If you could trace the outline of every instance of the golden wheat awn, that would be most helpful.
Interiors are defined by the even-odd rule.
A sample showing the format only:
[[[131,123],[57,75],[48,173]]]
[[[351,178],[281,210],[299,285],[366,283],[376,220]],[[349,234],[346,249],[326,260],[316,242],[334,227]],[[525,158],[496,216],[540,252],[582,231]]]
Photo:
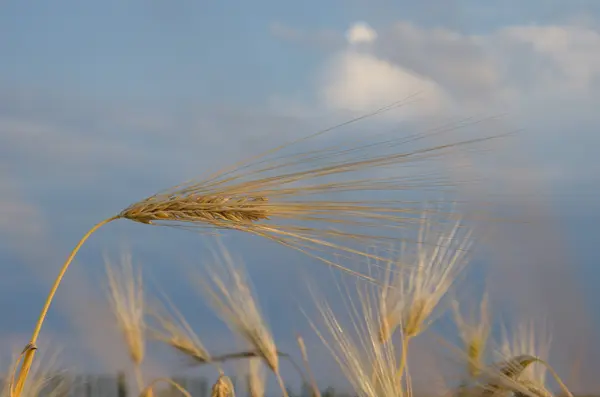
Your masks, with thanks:
[[[181,314],[173,305],[170,305],[173,314],[170,313],[163,307],[153,309],[148,313],[156,320],[157,326],[150,328],[150,336],[156,340],[160,341],[197,362],[204,363],[208,363],[213,361],[211,356],[200,339],[189,324]]]
[[[220,255],[213,265],[208,267],[211,284],[202,279],[200,281],[209,300],[217,315],[228,325],[230,329],[238,335],[257,352],[277,378],[283,395],[287,397],[287,392],[279,371],[279,356],[274,339],[264,320],[258,305],[249,285],[249,281],[240,263],[236,263],[228,251],[222,245]]]
[[[380,341],[388,340],[399,325],[402,329],[404,338],[409,339],[424,331],[432,321],[431,317],[440,302],[454,282],[458,274],[467,265],[472,243],[470,230],[462,227],[460,220],[450,225],[435,222],[431,215],[423,214],[418,240],[414,245],[414,250],[408,251],[404,243],[397,261],[390,261],[385,279],[380,301],[382,316],[382,322],[379,334]],[[389,268],[401,262],[403,267],[394,272]],[[403,265],[409,262],[412,266]]]
[[[322,397],[313,373],[310,367],[307,352],[305,343],[303,338],[299,334],[297,337],[297,342],[299,346],[306,371],[308,375],[310,380],[310,384],[312,395],[312,397]]]
[[[108,282],[109,298],[110,304],[118,325],[125,340],[134,368],[136,382],[140,392],[144,385],[141,367],[145,353],[145,334],[146,330],[145,319],[145,298],[141,271],[134,269],[131,254],[123,254],[120,266],[117,270],[108,259],[105,259]]]
[[[456,299],[452,301],[454,320],[457,326],[461,340],[467,352],[468,368],[469,377],[477,377],[481,372],[484,357],[491,326],[488,304],[488,295],[485,294],[479,306],[479,315],[471,314],[469,318],[465,318],[461,313],[459,305]]]
[[[317,305],[325,330],[320,330],[313,321],[309,320],[312,327],[335,360],[356,395],[360,397],[396,397],[411,396],[410,382],[407,380],[408,387],[403,387],[402,381],[398,376],[399,363],[396,354],[396,347],[391,339],[382,343],[379,340],[379,326],[381,319],[377,304],[379,293],[372,284],[362,284],[357,286],[357,305],[352,298],[347,298],[349,302],[348,306],[351,319],[351,327],[346,327],[340,322],[332,309],[326,302],[317,300]]]
[[[428,135],[438,137],[449,131],[480,122],[467,119],[465,122],[442,126],[425,134],[352,146],[332,146],[277,156],[285,145],[201,179],[184,184],[154,195],[133,204],[117,214],[95,225],[81,239],[66,260],[48,294],[29,343],[35,346],[50,305],[64,275],[81,246],[101,226],[118,219],[126,219],[146,224],[159,224],[185,228],[204,229],[225,229],[241,231],[265,238],[319,259],[332,266],[339,266],[327,255],[344,253],[369,257],[365,248],[390,238],[380,231],[395,230],[410,224],[415,216],[415,200],[378,197],[382,192],[421,191],[429,189],[439,190],[452,187],[453,183],[442,176],[427,173],[421,167],[460,147],[489,140],[490,137],[453,142],[419,146]],[[15,397],[20,395],[35,353],[34,348],[25,355],[15,387]],[[402,104],[397,103],[310,136],[313,138],[335,129],[387,111]],[[344,270],[360,276],[359,272],[340,267]],[[366,192],[375,193],[370,197],[360,196]],[[305,139],[291,143],[299,144]]]
[[[522,374],[533,364],[541,364],[549,372],[560,387],[565,396],[574,397],[562,380],[550,365],[546,361],[531,355],[525,354],[516,356],[492,365],[486,368],[484,373],[488,379],[484,384],[479,386],[478,388],[483,396],[493,396],[506,395],[508,391],[520,396],[537,397],[553,396],[544,386],[525,378],[521,378]]]
[[[412,252],[407,250],[405,243],[398,253],[392,251],[387,261],[388,265],[382,281],[383,289],[358,289],[360,309],[352,303],[352,324],[359,335],[357,343],[337,320],[331,309],[324,305],[320,306],[320,312],[336,345],[327,344],[346,376],[360,395],[411,395],[412,387],[407,369],[408,349],[409,341],[427,329],[433,321],[435,311],[460,272],[467,264],[472,242],[470,229],[462,227],[460,219],[452,223],[437,222],[433,213],[424,212],[421,219],[421,227]],[[392,335],[399,326],[402,331],[399,336],[400,348],[400,357],[397,361]]]
[[[43,353],[38,361],[32,365],[29,380],[22,392],[22,396],[27,397],[39,397],[42,393],[48,397],[59,397],[63,396],[70,386],[68,379],[64,376],[65,372],[60,370],[59,361],[59,351],[49,352]],[[10,390],[14,385],[12,378],[16,372],[19,362],[24,353],[13,355],[13,360],[6,377],[2,380],[2,387],[0,391],[0,397],[10,397],[14,396],[14,390]]]
[[[221,374],[213,386],[211,392],[211,397],[235,397],[235,390],[231,379],[223,374]]]
[[[552,341],[552,337],[546,325],[537,323],[534,320],[530,319],[517,324],[510,333],[505,325],[502,328],[501,341],[498,358],[503,359],[510,357],[525,355],[529,355],[537,357],[543,360],[548,360]],[[534,364],[526,368],[520,375],[521,379],[524,379],[543,388],[546,382],[546,374],[547,370],[545,366],[540,364],[536,365]]]
[[[550,350],[551,338],[546,328],[535,324],[531,319],[527,322],[518,324],[511,336],[503,326],[502,340],[499,348],[496,352],[500,360],[484,370],[485,380],[482,387],[484,394],[489,396],[493,395],[504,394],[508,391],[513,392],[518,396],[541,397],[548,397],[553,395],[546,387],[546,372],[550,373],[566,396],[572,397],[572,394],[552,367],[548,364],[547,359]]]

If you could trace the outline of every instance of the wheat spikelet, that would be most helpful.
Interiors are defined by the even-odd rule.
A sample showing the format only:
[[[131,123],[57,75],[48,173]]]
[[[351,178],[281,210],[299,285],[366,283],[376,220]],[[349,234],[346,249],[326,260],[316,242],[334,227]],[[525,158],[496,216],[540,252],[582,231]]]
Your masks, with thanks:
[[[185,195],[172,194],[172,196],[154,200],[150,199],[137,203],[126,209],[119,214],[120,217],[143,223],[150,224],[155,221],[194,222],[221,226],[225,223],[251,223],[256,221],[268,219],[268,212],[264,203],[268,202],[268,197],[247,197],[209,196],[189,194]]]
[[[381,314],[377,305],[380,291],[371,284],[356,284],[357,297],[356,301],[350,297],[350,293],[342,294],[349,312],[351,326],[346,326],[342,324],[330,306],[324,301],[315,300],[324,326],[324,330],[319,329],[315,322],[309,319],[311,326],[335,360],[356,395],[366,397],[394,396],[395,397],[412,396],[410,381],[406,380],[407,387],[403,387],[402,380],[398,375],[399,363],[397,356],[397,349],[392,340],[381,343],[379,339],[379,324],[381,324]]]
[[[535,327],[532,319],[527,322],[518,324],[510,338],[505,326],[502,330],[502,342],[498,354],[503,359],[498,363],[494,364],[491,371],[487,371],[487,375],[491,375],[492,380],[483,385],[487,395],[493,395],[508,391],[514,392],[518,397],[548,397],[553,395],[546,387],[546,372],[549,372],[560,387],[566,396],[573,397],[571,393],[562,380],[546,360],[550,350],[551,336],[545,327]]]
[[[499,358],[530,356],[538,358],[542,360],[547,360],[549,356],[551,343],[552,338],[546,327],[536,325],[532,319],[528,321],[518,324],[510,335],[506,327],[502,327],[502,340],[499,353]],[[547,367],[540,362],[536,361],[519,372],[516,378],[522,383],[529,384],[528,388],[542,392],[546,389],[546,377]]]
[[[519,376],[532,364],[537,363],[544,363],[539,358],[528,354],[524,354],[508,358],[500,362],[495,363],[484,371],[485,378],[490,378],[478,388],[482,391],[482,395],[490,397],[494,396],[505,395],[511,392],[519,392],[530,397],[539,397],[531,392],[530,387],[523,383]]]
[[[332,259],[332,255],[353,255],[374,258],[365,248],[396,239],[393,233],[405,227],[418,223],[420,201],[400,198],[402,193],[437,191],[443,193],[451,192],[461,182],[453,181],[436,167],[436,162],[460,148],[474,146],[492,138],[485,138],[433,144],[423,143],[428,136],[439,137],[450,130],[468,125],[459,123],[441,127],[428,133],[412,135],[404,138],[326,147],[321,149],[309,148],[306,152],[281,154],[282,148],[258,157],[205,177],[176,186],[132,204],[115,217],[147,224],[160,225],[199,230],[229,229],[246,232],[275,242],[307,254],[328,264],[364,277],[362,273],[341,266]],[[301,143],[295,142],[288,146],[294,150]]]
[[[156,322],[158,326],[150,328],[150,336],[154,339],[162,342],[195,361],[201,363],[208,363],[212,361],[211,356],[197,335],[179,311],[171,304],[172,315],[163,307],[155,308],[148,312]]]
[[[214,286],[212,286],[201,278],[200,282],[214,310],[229,327],[234,332],[238,335],[258,353],[270,370],[275,374],[284,397],[287,397],[287,391],[279,372],[279,353],[272,335],[264,320],[251,288],[245,272],[241,264],[235,262],[230,254],[223,245],[220,245],[220,256],[213,265],[209,267],[209,276]]]
[[[140,392],[144,384],[141,366],[145,353],[145,297],[141,270],[136,271],[133,266],[131,254],[124,253],[118,270],[105,256],[105,264],[108,283],[108,292],[110,305],[124,339],[134,366],[135,379]]]
[[[394,273],[388,268],[380,301],[382,316],[379,338],[382,342],[389,339],[397,327],[401,325],[404,338],[409,339],[424,331],[432,321],[432,314],[453,283],[459,272],[466,266],[469,250],[472,244],[471,237],[471,231],[462,227],[460,220],[448,226],[442,223],[437,223],[430,215],[424,214],[423,220],[415,250],[411,252],[405,249],[401,249],[399,259],[403,267]],[[397,261],[390,261],[390,267],[396,265]],[[413,264],[405,267],[404,264]]]
[[[145,347],[145,299],[141,271],[135,271],[132,262],[132,258],[130,254],[123,254],[120,265],[118,269],[105,257],[105,263],[108,285],[109,302],[129,351],[131,359],[136,366],[140,365],[144,359]]]
[[[247,277],[240,264],[236,264],[228,251],[221,246],[221,258],[217,259],[215,263],[209,266],[209,276],[213,286],[201,279],[201,284],[206,295],[215,311],[231,329],[260,354],[270,369],[277,374],[279,370],[279,358],[274,340],[264,320],[248,282]]]
[[[235,397],[235,390],[232,383],[231,379],[223,374],[221,374],[213,386],[211,392],[211,397]]]
[[[488,306],[488,297],[486,293],[481,301],[479,309],[479,315],[477,316],[472,313],[468,319],[461,314],[459,305],[456,300],[452,300],[454,319],[459,331],[459,335],[467,352],[468,366],[468,370],[469,376],[473,378],[480,375],[483,364],[483,359],[491,327]]]

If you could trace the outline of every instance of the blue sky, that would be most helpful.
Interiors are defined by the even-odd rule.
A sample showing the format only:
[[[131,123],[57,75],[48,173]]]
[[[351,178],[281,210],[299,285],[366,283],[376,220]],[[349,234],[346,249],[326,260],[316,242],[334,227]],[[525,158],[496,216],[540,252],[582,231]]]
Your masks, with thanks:
[[[482,159],[479,170],[493,191],[514,196],[510,203],[545,221],[531,240],[508,238],[496,247],[514,263],[495,266],[494,276],[511,284],[518,277],[538,295],[522,299],[551,307],[558,300],[571,302],[561,307],[557,322],[578,321],[568,306],[580,308],[580,289],[590,301],[598,298],[595,288],[600,279],[596,264],[599,179],[600,116],[595,108],[600,101],[600,5],[595,1],[510,1],[498,2],[429,0],[421,2],[378,0],[279,2],[148,1],[58,2],[5,1],[0,3],[0,196],[0,263],[4,267],[0,302],[3,318],[11,318],[12,327],[0,326],[0,333],[11,347],[23,345],[59,264],[85,229],[140,198],[265,149],[423,90],[422,99],[403,110],[396,122],[423,128],[437,118],[506,113],[504,129],[518,130],[517,137],[499,154]],[[124,244],[190,317],[207,314],[180,272],[172,271],[181,264],[202,262],[201,236],[119,222],[100,231],[87,245],[66,280],[43,331],[50,337],[72,336],[87,349],[69,360],[96,368],[112,368],[125,360],[114,334],[106,330],[107,318],[101,293],[103,252],[117,254]],[[311,332],[296,308],[296,298],[306,299],[306,291],[294,281],[307,270],[316,278],[329,272],[282,248],[241,236],[238,244],[282,347],[294,349],[294,331]],[[200,323],[202,337],[227,350],[229,345],[216,319]],[[572,311],[590,318],[593,326],[600,318],[597,308]],[[357,129],[366,135],[382,126],[370,120]],[[560,238],[548,247],[547,228],[555,229]],[[514,275],[527,264],[530,276]],[[158,372],[163,370],[159,362],[150,364]],[[479,134],[493,128],[485,123]]]

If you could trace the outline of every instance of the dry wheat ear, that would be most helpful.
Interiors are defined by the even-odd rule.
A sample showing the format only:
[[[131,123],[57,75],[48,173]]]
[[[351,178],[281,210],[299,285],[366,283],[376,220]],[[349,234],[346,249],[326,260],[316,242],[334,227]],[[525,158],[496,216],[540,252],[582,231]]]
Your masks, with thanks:
[[[496,135],[473,139],[441,141],[449,132],[479,124],[482,120],[469,119],[441,126],[423,133],[376,141],[377,134],[369,134],[365,141],[347,145],[314,144],[305,150],[301,149],[301,142],[308,142],[336,129],[396,108],[400,102],[277,148],[198,180],[185,183],[132,204],[118,214],[99,223],[86,233],[70,254],[51,288],[31,338],[30,345],[35,347],[43,322],[61,280],[79,249],[91,234],[104,225],[118,219],[127,219],[146,224],[159,224],[199,230],[230,229],[257,235],[296,250],[353,274],[366,278],[365,274],[337,264],[340,256],[355,256],[379,259],[369,248],[396,239],[395,232],[416,222],[422,210],[420,197],[409,198],[412,192],[445,191],[457,187],[457,182],[437,172],[450,164],[443,157],[460,150],[460,157],[464,160],[465,148],[481,148],[480,144],[504,135]],[[16,397],[20,397],[36,349],[31,348],[25,355],[14,389]],[[428,138],[436,138],[435,144],[425,143]],[[397,196],[402,192],[409,196],[402,199]],[[291,147],[292,153],[284,153]]]

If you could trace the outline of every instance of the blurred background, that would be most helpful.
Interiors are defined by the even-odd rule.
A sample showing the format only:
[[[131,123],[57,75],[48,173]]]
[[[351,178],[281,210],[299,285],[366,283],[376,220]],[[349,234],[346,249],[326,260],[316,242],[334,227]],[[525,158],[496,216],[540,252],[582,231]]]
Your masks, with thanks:
[[[600,2],[579,0],[564,1],[380,0],[215,2],[180,0],[78,2],[66,0],[46,2],[0,0],[0,317],[1,359],[5,366],[26,343],[53,278],[73,245],[90,226],[154,192],[218,169],[282,143],[338,123],[417,93],[419,98],[384,119],[368,119],[351,129],[367,137],[393,125],[395,134],[418,132],[441,120],[484,115],[502,115],[501,124],[481,122],[471,133],[515,132],[505,144],[473,161],[482,185],[463,194],[473,199],[492,197],[499,210],[530,221],[527,226],[498,225],[477,263],[486,263],[486,272],[476,270],[460,295],[468,299],[468,289],[488,287],[499,311],[547,318],[553,334],[553,363],[578,391],[595,392],[600,385],[597,378],[600,271],[597,265],[599,237],[600,147]],[[42,332],[40,347],[61,346],[63,366],[96,375],[128,369],[128,357],[105,302],[104,254],[117,260],[123,250],[133,253],[134,262],[142,265],[149,287],[167,293],[208,345],[217,352],[236,350],[229,332],[206,307],[186,273],[206,259],[205,236],[164,228],[154,228],[118,221],[99,231],[85,246],[61,287]],[[344,389],[345,381],[298,308],[313,310],[303,276],[320,286],[331,285],[332,271],[302,255],[257,238],[232,234],[226,242],[244,261],[281,350],[297,353],[295,333],[304,335],[319,383]],[[147,371],[158,374],[188,373],[176,358],[159,349],[151,353]],[[412,370],[418,383],[419,365],[429,369],[425,353]],[[283,367],[284,375],[295,376],[292,368]],[[215,378],[214,369],[197,372]],[[343,129],[331,139],[344,139]]]

